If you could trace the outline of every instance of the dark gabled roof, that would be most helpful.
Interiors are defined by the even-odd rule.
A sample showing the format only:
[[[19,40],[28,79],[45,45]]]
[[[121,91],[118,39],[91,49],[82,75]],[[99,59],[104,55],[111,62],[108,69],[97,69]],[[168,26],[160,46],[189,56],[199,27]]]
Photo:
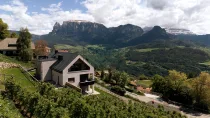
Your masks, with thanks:
[[[63,70],[75,59],[78,55],[79,54],[71,53],[58,53],[54,55],[54,57],[58,57],[59,55],[63,57],[63,59],[61,60],[57,59],[57,61],[50,67],[51,69],[56,71],[57,72],[62,73]]]
[[[58,59],[52,58],[48,58],[46,59],[39,59],[38,61],[42,62],[49,61],[53,61]]]

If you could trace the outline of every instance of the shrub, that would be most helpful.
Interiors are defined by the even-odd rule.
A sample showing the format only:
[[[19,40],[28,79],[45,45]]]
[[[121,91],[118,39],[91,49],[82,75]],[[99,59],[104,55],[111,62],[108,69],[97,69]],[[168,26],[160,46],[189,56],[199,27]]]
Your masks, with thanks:
[[[120,95],[124,96],[126,92],[127,91],[123,88],[119,86],[112,86],[111,88],[111,92],[112,91]]]
[[[134,92],[134,89],[127,87],[125,87],[126,90],[130,92]]]
[[[143,74],[138,77],[140,81],[141,80],[146,80],[150,78],[148,77]]]

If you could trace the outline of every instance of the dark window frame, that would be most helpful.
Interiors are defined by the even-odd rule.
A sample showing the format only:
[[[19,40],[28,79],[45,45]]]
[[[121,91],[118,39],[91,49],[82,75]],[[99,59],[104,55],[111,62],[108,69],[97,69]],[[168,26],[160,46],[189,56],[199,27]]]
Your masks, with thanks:
[[[69,78],[68,77],[68,82],[71,83],[75,83],[75,78]],[[71,81],[69,80],[71,79]]]

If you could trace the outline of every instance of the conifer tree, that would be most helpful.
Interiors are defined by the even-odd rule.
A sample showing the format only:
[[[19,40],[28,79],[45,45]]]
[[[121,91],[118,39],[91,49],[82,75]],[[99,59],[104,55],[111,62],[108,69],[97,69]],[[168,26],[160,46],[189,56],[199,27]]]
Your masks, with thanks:
[[[32,37],[30,33],[27,28],[21,28],[20,31],[19,37],[17,41],[17,49],[20,59],[24,61],[30,61],[32,58],[32,54],[33,56],[31,48],[31,37]]]

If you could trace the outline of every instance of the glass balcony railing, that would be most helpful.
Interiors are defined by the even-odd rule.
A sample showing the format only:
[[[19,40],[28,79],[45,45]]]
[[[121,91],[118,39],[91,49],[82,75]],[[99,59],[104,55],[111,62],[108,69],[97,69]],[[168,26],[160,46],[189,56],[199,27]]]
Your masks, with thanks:
[[[80,82],[80,86],[84,86],[93,85],[95,82],[95,80],[85,80],[87,81]]]

